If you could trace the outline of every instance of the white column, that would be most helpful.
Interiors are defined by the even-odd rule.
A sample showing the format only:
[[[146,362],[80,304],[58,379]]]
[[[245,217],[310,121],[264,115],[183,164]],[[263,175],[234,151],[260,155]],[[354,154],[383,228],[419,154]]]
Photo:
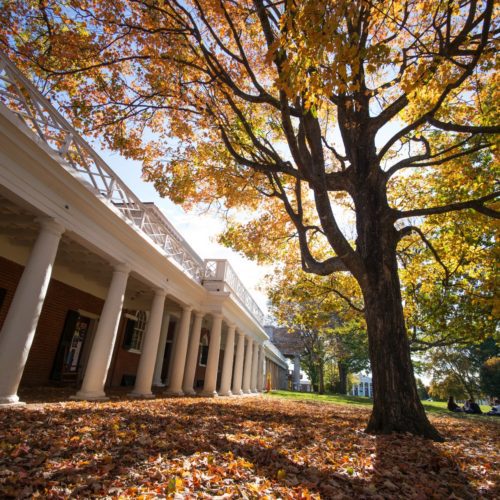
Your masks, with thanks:
[[[232,394],[230,389],[231,387],[231,381],[233,369],[234,351],[235,325],[231,324],[228,327],[225,346],[220,388],[219,393],[222,396],[231,396]]]
[[[202,394],[205,396],[217,396],[216,385],[220,351],[221,336],[222,318],[222,314],[213,314],[213,320],[211,329],[207,363],[205,374],[204,386]]]
[[[167,311],[164,315],[162,323],[159,343],[156,358],[153,380],[153,385],[159,387],[163,387],[164,385],[161,378],[161,375],[163,367],[164,357],[169,328],[170,320],[170,315]]]
[[[187,306],[183,308],[180,320],[180,324],[174,348],[174,352],[172,353],[173,359],[169,386],[167,392],[168,394],[175,395],[183,395],[182,386],[186,359],[186,355],[189,337],[189,332],[192,306]]]
[[[251,378],[251,392],[256,393],[257,391],[257,381],[258,363],[258,359],[259,355],[258,352],[259,348],[259,344],[255,341],[254,340],[253,353],[252,361]]]
[[[161,331],[161,325],[166,294],[165,290],[157,290],[154,297],[148,324],[142,344],[141,353],[134,389],[130,395],[134,397],[139,397],[152,398],[154,395],[151,390],[153,379],[156,358]]]
[[[41,311],[49,284],[53,266],[61,236],[64,231],[64,227],[52,219],[39,219],[41,226],[40,231],[18,285],[2,329],[0,333],[0,406],[19,403],[17,392],[33,340]]]
[[[264,345],[260,343],[259,350],[258,364],[257,383],[257,390],[258,392],[262,392],[264,388]]]
[[[200,345],[200,339],[202,324],[204,313],[196,312],[195,314],[195,318],[190,337],[188,350],[185,368],[182,388],[184,393],[190,395],[195,395],[194,387],[194,383],[198,361],[198,357]]]
[[[237,342],[234,372],[232,391],[232,395],[238,395],[242,394],[242,387],[243,365],[244,356],[245,338],[244,334],[238,331],[237,338]]]
[[[294,363],[293,382],[293,390],[300,391],[300,356],[296,355],[294,358]]]
[[[247,339],[247,345],[246,345],[244,361],[243,380],[242,391],[247,394],[251,392],[251,377],[252,359],[252,355],[253,343],[251,339]]]
[[[92,345],[84,377],[81,388],[72,399],[93,400],[103,400],[107,399],[104,391],[104,388],[112,356],[126,289],[129,271],[128,267],[124,265],[118,265],[114,270],[111,282]]]

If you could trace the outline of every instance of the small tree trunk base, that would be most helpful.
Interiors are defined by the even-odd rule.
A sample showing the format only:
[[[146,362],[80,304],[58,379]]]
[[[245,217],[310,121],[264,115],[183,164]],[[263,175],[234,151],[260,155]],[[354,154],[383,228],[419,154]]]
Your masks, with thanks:
[[[426,417],[424,421],[422,418],[414,419],[405,418],[399,425],[397,419],[391,420],[391,422],[385,422],[377,418],[373,412],[365,430],[366,433],[376,435],[384,435],[396,432],[404,432],[419,436],[437,442],[445,442],[445,439],[428,421]]]

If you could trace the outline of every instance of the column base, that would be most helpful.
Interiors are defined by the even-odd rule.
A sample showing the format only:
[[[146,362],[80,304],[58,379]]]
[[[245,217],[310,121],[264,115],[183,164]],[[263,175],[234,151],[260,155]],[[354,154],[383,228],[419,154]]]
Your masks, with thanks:
[[[228,397],[233,395],[231,391],[232,390],[227,390],[229,391],[221,392],[220,391],[219,396]]]
[[[195,396],[198,394],[193,390],[195,389],[183,389],[183,391],[184,395],[189,396]]]
[[[19,401],[19,398],[17,394],[13,395],[0,397],[0,406],[9,406],[9,407],[17,405],[21,405],[26,404]]]
[[[134,398],[150,399],[154,399],[156,397],[152,392],[148,393],[140,393],[132,392],[127,394],[129,395],[127,396]]]
[[[162,393],[167,396],[183,396],[185,395],[183,391],[181,390],[172,390],[168,389]]]
[[[244,394],[244,393],[241,389],[237,391],[234,391],[233,389],[232,394],[234,396],[240,396]]]
[[[99,393],[101,392],[83,392],[79,391],[74,395],[70,396],[70,399],[74,400],[89,401],[108,401],[110,398],[106,396],[105,392]]]
[[[166,387],[166,384],[165,384],[161,382],[153,382],[153,384],[151,384],[155,387],[158,387],[163,388],[161,387]]]
[[[0,397],[0,408],[9,408],[21,406],[25,406],[27,404],[26,403],[19,401],[19,398],[16,393],[16,395]]]
[[[217,391],[213,390],[215,391],[204,391],[199,394],[203,397],[218,397],[218,395]]]

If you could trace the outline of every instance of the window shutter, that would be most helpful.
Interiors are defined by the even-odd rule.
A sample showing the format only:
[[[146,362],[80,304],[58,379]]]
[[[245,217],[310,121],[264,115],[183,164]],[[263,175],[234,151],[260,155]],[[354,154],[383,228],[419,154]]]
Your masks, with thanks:
[[[136,321],[131,319],[127,319],[123,341],[122,347],[125,349],[130,349],[132,346],[133,339],[135,326],[136,325]]]

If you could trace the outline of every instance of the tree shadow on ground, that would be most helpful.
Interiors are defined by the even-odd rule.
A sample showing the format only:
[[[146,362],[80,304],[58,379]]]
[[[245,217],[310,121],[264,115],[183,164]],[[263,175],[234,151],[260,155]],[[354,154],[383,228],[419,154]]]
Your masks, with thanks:
[[[251,484],[255,495],[271,494],[292,498],[305,489],[324,498],[342,497],[359,498],[381,495],[386,498],[409,498],[446,497],[474,498],[479,495],[453,457],[431,442],[410,436],[369,436],[361,431],[370,412],[338,407],[270,401],[257,398],[243,400],[165,399],[153,401],[94,403],[65,403],[9,410],[0,413],[0,475],[0,494],[24,497],[56,487],[62,495],[99,495],[126,492],[142,484],[164,494],[170,490],[172,477],[179,477],[193,490],[215,495],[221,490],[234,487],[234,493]]]

